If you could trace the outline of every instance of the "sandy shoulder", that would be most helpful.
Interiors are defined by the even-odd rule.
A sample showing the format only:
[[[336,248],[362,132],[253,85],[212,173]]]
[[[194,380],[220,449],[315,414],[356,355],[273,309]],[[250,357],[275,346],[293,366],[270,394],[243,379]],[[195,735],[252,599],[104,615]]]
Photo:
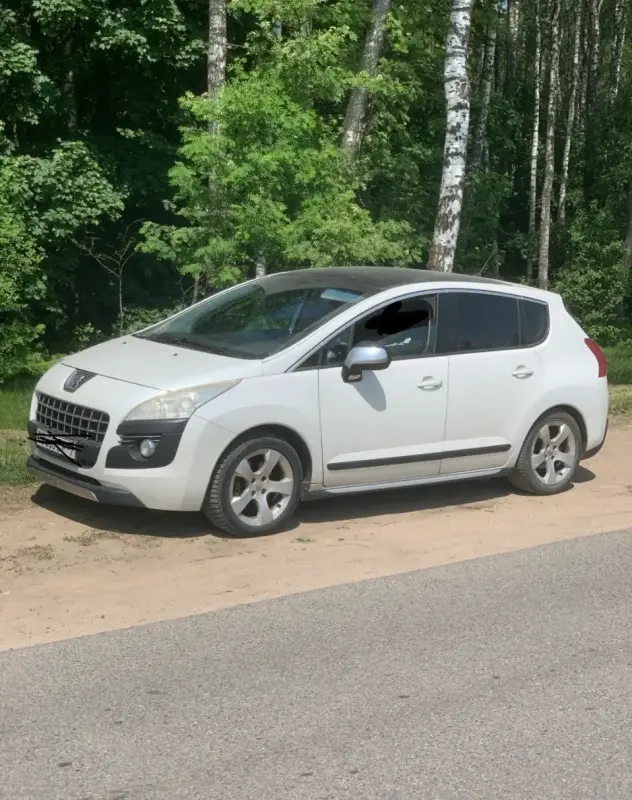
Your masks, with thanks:
[[[5,492],[0,501],[0,650],[211,611],[224,607],[379,576],[399,573],[632,526],[632,426],[612,428],[602,454],[587,462],[575,487],[561,496],[546,499],[515,495],[506,481],[475,482],[321,501],[305,505],[294,530],[262,540],[222,540],[210,534],[196,516],[108,509],[47,489],[40,489],[31,501],[29,492]]]

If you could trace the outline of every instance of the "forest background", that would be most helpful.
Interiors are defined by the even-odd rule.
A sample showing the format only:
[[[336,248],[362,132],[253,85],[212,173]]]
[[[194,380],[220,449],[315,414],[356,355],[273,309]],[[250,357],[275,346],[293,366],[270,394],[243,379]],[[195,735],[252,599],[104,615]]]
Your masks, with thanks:
[[[179,0],[4,0],[0,14],[0,383],[40,373],[53,358],[123,332],[135,330],[227,285],[267,271],[353,263],[398,265],[487,275],[556,289],[590,334],[603,345],[632,355],[632,2],[624,0]]]

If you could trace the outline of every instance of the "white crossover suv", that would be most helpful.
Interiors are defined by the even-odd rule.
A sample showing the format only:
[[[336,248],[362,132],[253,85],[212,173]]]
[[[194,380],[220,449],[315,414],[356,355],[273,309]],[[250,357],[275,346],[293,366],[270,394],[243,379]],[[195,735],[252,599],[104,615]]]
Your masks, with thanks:
[[[254,536],[276,532],[289,522],[301,499],[506,474],[518,489],[545,496],[568,488],[580,461],[596,453],[604,442],[609,418],[605,355],[567,312],[560,296],[519,285],[462,275],[378,267],[343,267],[292,271],[249,281],[221,292],[141,332],[109,341],[63,359],[41,378],[33,396],[28,431],[33,444],[28,466],[42,481],[97,502],[166,510],[201,511],[212,524],[229,535]]]

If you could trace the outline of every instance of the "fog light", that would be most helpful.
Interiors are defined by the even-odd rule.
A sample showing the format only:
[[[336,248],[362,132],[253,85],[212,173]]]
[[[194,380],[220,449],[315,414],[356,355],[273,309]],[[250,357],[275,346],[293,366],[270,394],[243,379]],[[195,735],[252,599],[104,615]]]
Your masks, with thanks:
[[[154,454],[156,450],[156,445],[154,441],[150,439],[143,439],[139,445],[139,451],[142,457],[147,459],[151,458]]]

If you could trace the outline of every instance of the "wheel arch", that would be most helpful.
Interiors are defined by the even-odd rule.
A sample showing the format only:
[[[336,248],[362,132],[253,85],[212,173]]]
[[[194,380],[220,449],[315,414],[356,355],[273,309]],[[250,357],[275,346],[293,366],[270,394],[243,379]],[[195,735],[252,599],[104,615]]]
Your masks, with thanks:
[[[296,450],[303,470],[303,482],[305,487],[310,484],[313,468],[313,460],[309,447],[301,435],[292,428],[282,424],[262,424],[248,429],[238,435],[227,444],[217,460],[211,481],[214,475],[217,465],[221,463],[227,452],[236,446],[252,438],[270,435],[277,436],[285,441]]]
[[[559,404],[552,407],[546,411],[539,417],[538,421],[548,416],[557,412],[561,412],[566,413],[574,419],[579,428],[582,439],[582,450],[585,451],[587,446],[588,436],[587,427],[583,416],[577,408],[573,406],[565,404]]]

